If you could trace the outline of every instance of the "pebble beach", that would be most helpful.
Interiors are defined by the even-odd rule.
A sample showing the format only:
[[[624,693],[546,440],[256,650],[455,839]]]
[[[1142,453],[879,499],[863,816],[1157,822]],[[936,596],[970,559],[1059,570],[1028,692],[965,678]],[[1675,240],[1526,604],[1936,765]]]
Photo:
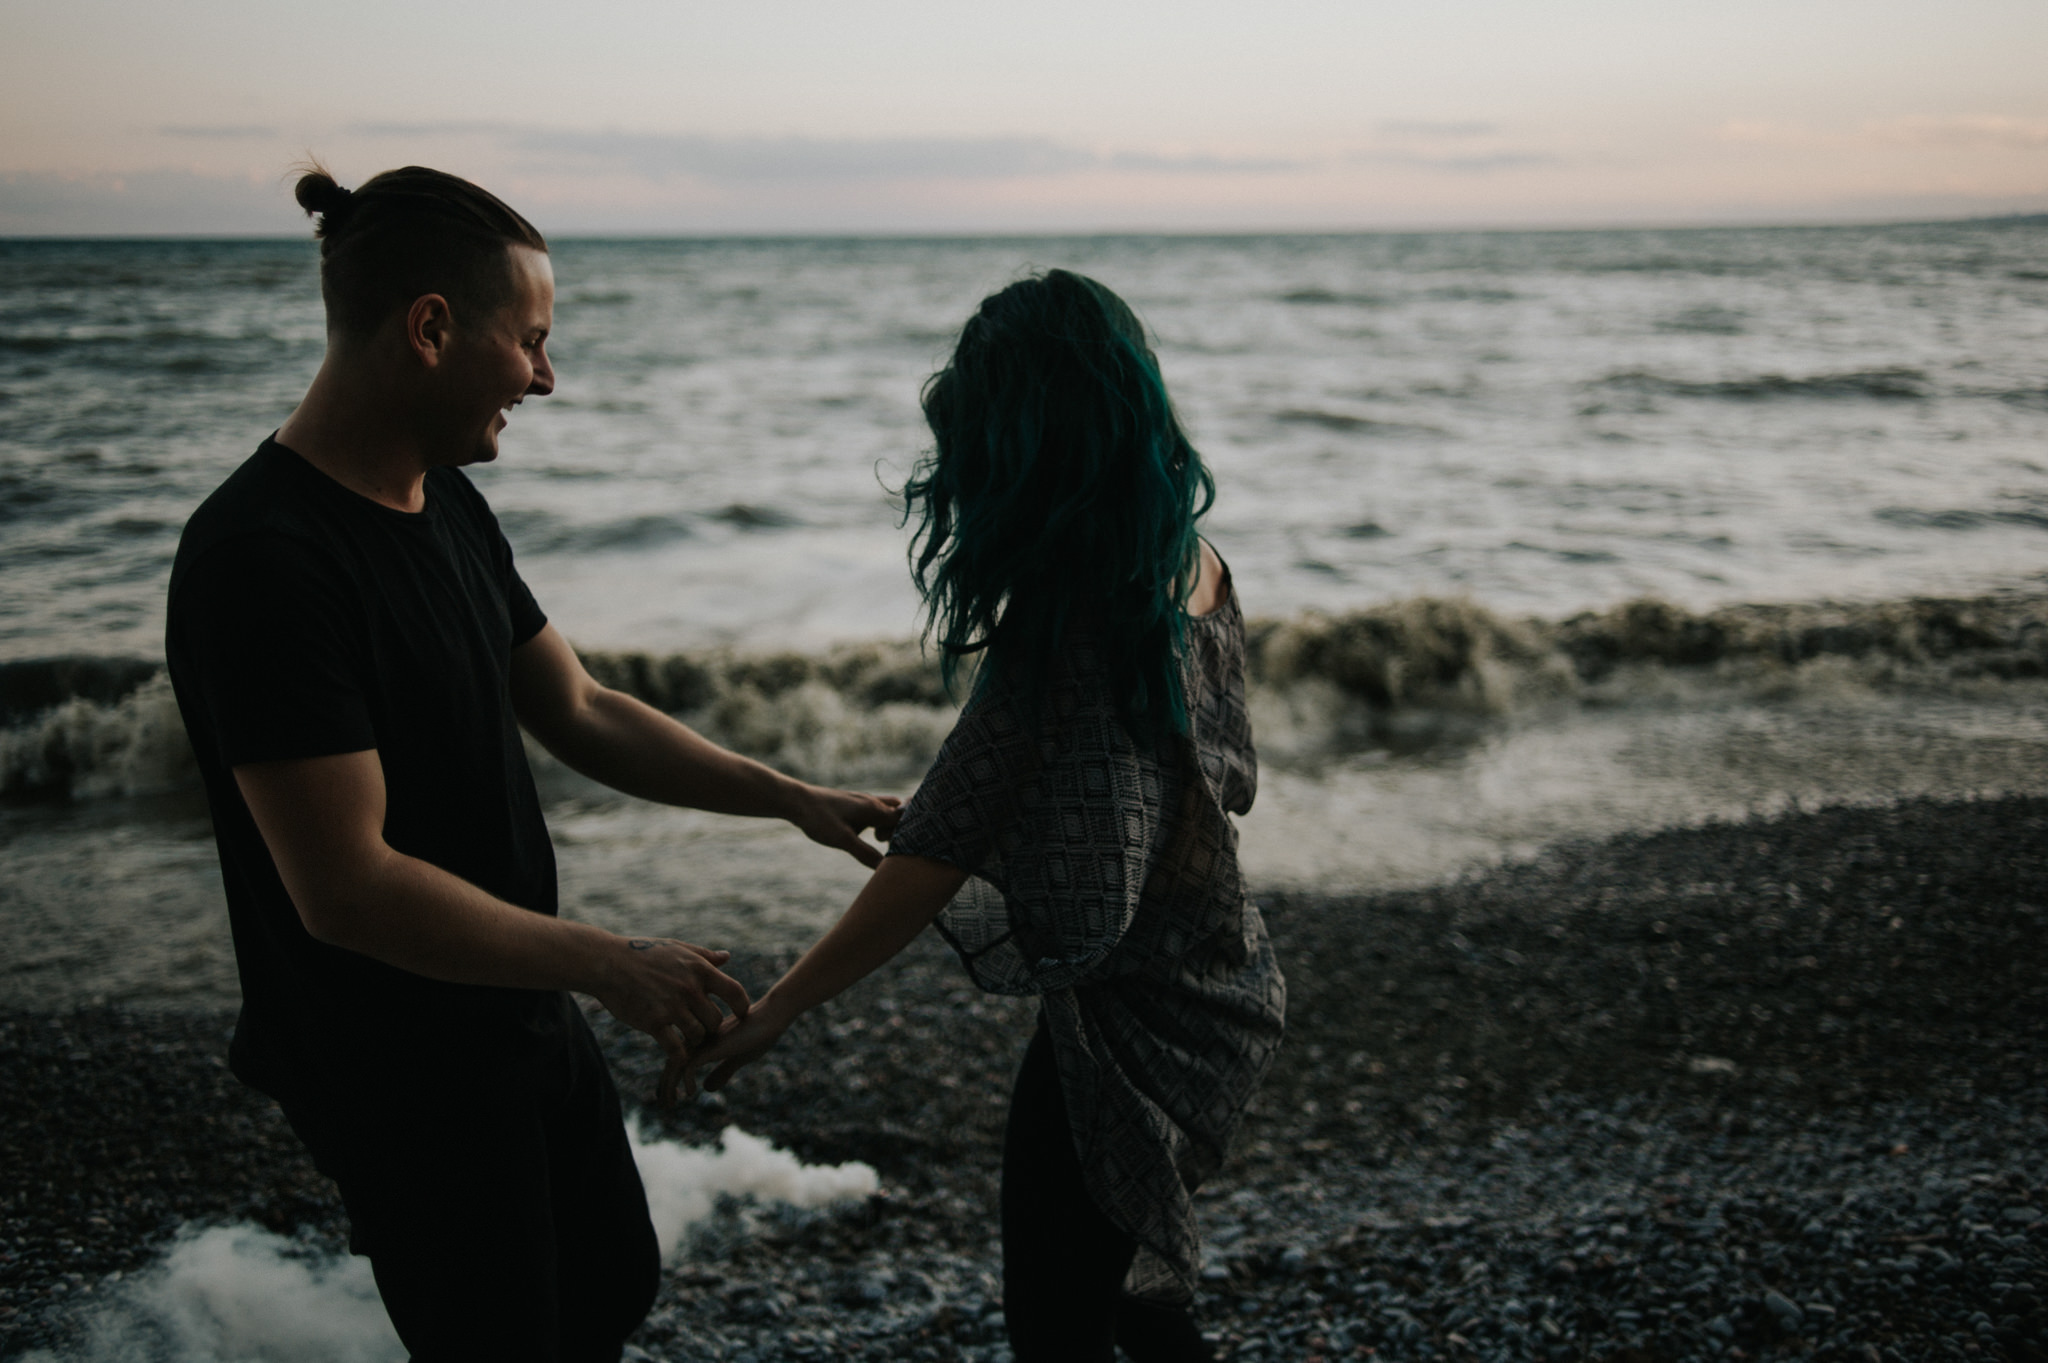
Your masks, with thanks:
[[[1206,1253],[1198,1316],[1225,1359],[2026,1360],[2048,1355],[2048,799],[2010,797],[1837,807],[1554,845],[1535,857],[1426,887],[1364,896],[1262,896],[1290,987],[1290,1037],[1228,1165],[1199,1198]],[[882,1180],[875,1196],[818,1210],[728,1201],[693,1230],[628,1358],[687,1360],[1005,1360],[994,1208],[1006,1090],[1031,1022],[1030,1001],[979,996],[937,942],[929,940],[800,1027],[724,1094],[641,1116],[648,1135],[706,1147],[734,1123],[814,1163],[866,1161]],[[85,1357],[95,1306],[152,1263],[181,1227],[255,1222],[322,1256],[342,1249],[342,1211],[271,1105],[224,1071],[228,1011],[96,1009],[0,1016],[0,1353]],[[650,1044],[596,1015],[628,1103],[650,1100],[659,1068]],[[734,968],[754,988],[770,982],[783,960],[750,955]]]

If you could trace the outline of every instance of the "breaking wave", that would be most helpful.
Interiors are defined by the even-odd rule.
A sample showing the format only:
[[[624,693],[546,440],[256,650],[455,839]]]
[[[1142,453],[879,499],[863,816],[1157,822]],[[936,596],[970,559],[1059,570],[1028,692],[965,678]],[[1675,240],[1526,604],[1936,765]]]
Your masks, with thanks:
[[[1412,598],[1349,613],[1253,621],[1248,634],[1251,696],[1262,755],[1279,762],[1312,762],[1331,751],[1426,746],[1547,705],[1760,703],[1820,687],[1947,690],[2048,676],[2048,596],[2011,594],[1975,598],[1731,606],[1701,613],[1649,598],[1556,621],[1510,618],[1460,598]],[[598,680],[679,716],[710,738],[808,779],[851,784],[909,783],[928,765],[956,716],[933,662],[913,640],[842,646],[822,653],[587,652],[584,663]],[[65,658],[0,665],[0,796],[19,800],[133,795],[191,786],[196,774],[168,682],[156,665],[138,660]]]
[[[156,793],[197,785],[197,772],[168,678],[159,667],[129,659],[75,659],[10,664],[0,671],[0,701],[14,720],[17,696],[39,696],[71,679],[80,689],[0,730],[0,798],[92,798]]]

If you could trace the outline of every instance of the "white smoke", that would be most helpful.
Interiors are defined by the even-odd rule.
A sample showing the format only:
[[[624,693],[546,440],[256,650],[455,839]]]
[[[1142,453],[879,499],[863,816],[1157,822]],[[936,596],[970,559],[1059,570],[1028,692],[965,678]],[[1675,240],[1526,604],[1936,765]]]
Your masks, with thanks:
[[[92,1310],[82,1344],[63,1355],[42,1352],[28,1355],[29,1363],[283,1363],[400,1363],[407,1357],[382,1308],[367,1260],[318,1252],[255,1225],[204,1228],[186,1227],[158,1263],[122,1282],[100,1287],[107,1298]]]
[[[160,1260],[139,1274],[98,1287],[82,1341],[61,1355],[45,1351],[29,1354],[24,1363],[398,1363],[407,1356],[380,1303],[367,1260],[321,1252],[255,1225],[183,1229]],[[875,1170],[863,1163],[813,1167],[736,1127],[726,1127],[716,1150],[643,1139],[635,1121],[628,1128],[665,1262],[677,1258],[691,1227],[709,1217],[723,1194],[812,1208],[873,1193],[879,1187]]]
[[[801,1208],[814,1208],[874,1194],[879,1185],[875,1169],[859,1161],[832,1166],[803,1164],[795,1156],[733,1126],[724,1128],[717,1151],[665,1142],[641,1142],[637,1120],[628,1126],[664,1261],[676,1258],[690,1227],[710,1217],[720,1195],[751,1196],[762,1202],[778,1202]]]

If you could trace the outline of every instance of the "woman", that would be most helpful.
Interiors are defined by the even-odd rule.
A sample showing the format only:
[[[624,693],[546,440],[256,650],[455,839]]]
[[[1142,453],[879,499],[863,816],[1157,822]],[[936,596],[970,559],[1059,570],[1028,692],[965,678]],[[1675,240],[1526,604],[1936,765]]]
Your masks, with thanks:
[[[907,513],[919,518],[915,575],[950,685],[965,660],[980,658],[969,704],[895,830],[889,856],[836,926],[691,1065],[709,1064],[712,1090],[765,1051],[791,1022],[890,959],[934,919],[984,990],[1041,995],[1040,1019],[1019,1073],[1005,1141],[1002,1217],[1006,1318],[1019,1363],[1035,1360],[1200,1359],[1212,1356],[1186,1311],[1200,1258],[1190,1192],[1215,1169],[1280,1040],[1285,991],[1258,910],[1245,897],[1229,815],[1250,808],[1256,773],[1243,696],[1243,622],[1225,566],[1193,529],[1213,498],[1213,482],[1179,427],[1139,321],[1109,289],[1068,272],[1023,280],[984,301],[923,400],[937,447],[906,488]]]

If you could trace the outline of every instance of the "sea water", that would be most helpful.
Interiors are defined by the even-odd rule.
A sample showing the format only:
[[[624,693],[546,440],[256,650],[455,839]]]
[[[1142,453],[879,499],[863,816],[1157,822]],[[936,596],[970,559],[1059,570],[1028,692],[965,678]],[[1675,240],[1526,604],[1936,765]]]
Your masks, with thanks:
[[[555,244],[557,393],[514,410],[496,464],[475,470],[543,607],[603,672],[741,748],[806,776],[908,792],[953,713],[920,660],[897,491],[928,447],[917,396],[979,298],[1030,269],[1077,268],[1119,291],[1148,322],[1185,424],[1218,479],[1206,526],[1260,630],[1254,705],[1266,773],[1259,805],[1242,827],[1255,886],[1335,891],[1426,880],[1556,840],[1805,802],[2041,788],[2047,783],[2048,221],[1888,227],[1192,238],[564,241]],[[232,1000],[234,983],[210,841],[159,663],[165,579],[183,519],[289,412],[323,353],[315,251],[311,242],[0,242],[0,582],[0,1001]],[[781,828],[620,801],[538,757],[571,911],[611,926],[745,944],[793,944],[843,906],[862,872]],[[1900,615],[1927,596],[1979,600],[1946,624]],[[1670,604],[1659,627],[1617,609],[1646,597]]]

